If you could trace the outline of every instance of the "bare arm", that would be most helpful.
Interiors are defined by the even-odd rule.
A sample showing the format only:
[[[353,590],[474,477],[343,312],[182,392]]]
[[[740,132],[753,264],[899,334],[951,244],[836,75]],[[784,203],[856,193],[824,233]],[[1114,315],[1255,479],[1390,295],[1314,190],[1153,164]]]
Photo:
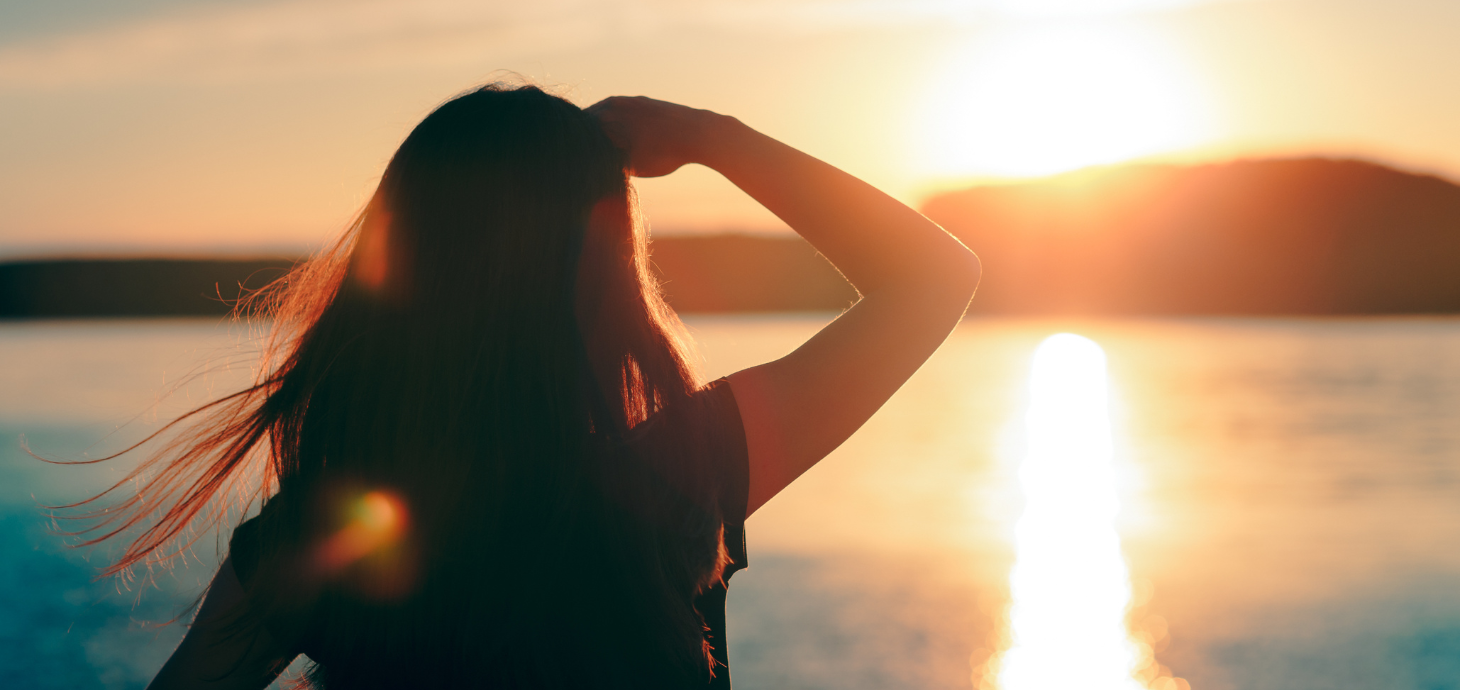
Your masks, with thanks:
[[[227,613],[242,601],[244,593],[229,559],[220,566],[194,621],[182,642],[149,685],[147,690],[255,690],[267,687],[296,655],[288,653],[264,630],[237,635],[226,635],[222,625]]]
[[[719,172],[782,219],[824,255],[851,281],[863,297],[846,312],[787,357],[732,374],[730,379],[745,425],[750,458],[750,511],[754,511],[848,438],[902,385],[946,338],[963,314],[980,278],[978,258],[957,240],[918,213],[850,175],[753,130],[732,118],[645,98],[610,98],[592,108],[618,143],[628,149],[634,174],[645,177],[668,174],[685,163],[701,163]]]

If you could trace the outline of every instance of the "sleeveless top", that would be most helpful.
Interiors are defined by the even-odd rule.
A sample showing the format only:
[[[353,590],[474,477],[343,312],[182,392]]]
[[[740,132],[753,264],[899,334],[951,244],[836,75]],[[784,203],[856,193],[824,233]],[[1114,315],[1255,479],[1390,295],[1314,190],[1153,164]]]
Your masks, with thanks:
[[[703,589],[692,603],[704,621],[705,635],[714,663],[714,676],[705,687],[715,690],[729,690],[731,686],[727,646],[725,609],[728,583],[733,573],[748,566],[744,534],[749,482],[748,455],[741,417],[729,381],[721,378],[698,390],[687,404],[661,411],[632,430],[626,443],[642,451],[641,456],[656,457],[655,449],[680,425],[694,425],[703,431],[693,452],[684,454],[679,445],[674,452],[688,457],[659,458],[657,465],[668,460],[673,466],[654,467],[654,471],[672,484],[713,485],[721,517],[726,560],[721,577]],[[246,588],[258,571],[264,547],[260,541],[259,516],[242,522],[235,530],[229,542],[229,555],[238,580]],[[319,633],[310,629],[308,614],[267,617],[261,623],[276,640],[298,640],[293,646],[312,660],[327,667],[330,662],[319,641]]]

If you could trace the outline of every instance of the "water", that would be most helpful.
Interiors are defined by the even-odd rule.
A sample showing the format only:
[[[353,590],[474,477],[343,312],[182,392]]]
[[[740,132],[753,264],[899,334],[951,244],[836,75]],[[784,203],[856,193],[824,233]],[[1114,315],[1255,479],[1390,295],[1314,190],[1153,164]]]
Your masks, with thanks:
[[[1198,690],[1460,689],[1460,438],[1460,319],[1060,321],[971,319],[906,387],[852,440],[752,517],[748,528],[751,567],[733,580],[729,613],[732,665],[737,686],[748,688],[971,688],[973,671],[1003,648],[1013,527],[1022,507],[1016,477],[1028,360],[1038,342],[1054,331],[1074,331],[1097,341],[1109,356],[1121,540],[1139,604],[1129,617],[1132,628],[1155,642],[1157,660]],[[158,591],[118,593],[116,583],[90,581],[105,554],[68,551],[46,532],[35,503],[75,500],[115,480],[126,467],[59,468],[36,463],[18,449],[20,433],[39,452],[71,458],[116,448],[188,406],[247,379],[247,361],[237,333],[205,321],[0,324],[0,670],[0,688],[141,688],[170,651],[182,630],[142,625],[171,617],[212,573],[215,539],[200,542],[197,564],[162,576]],[[826,316],[694,318],[708,377],[785,354],[826,320]],[[241,365],[213,372],[159,404],[158,393],[203,362],[230,358]]]

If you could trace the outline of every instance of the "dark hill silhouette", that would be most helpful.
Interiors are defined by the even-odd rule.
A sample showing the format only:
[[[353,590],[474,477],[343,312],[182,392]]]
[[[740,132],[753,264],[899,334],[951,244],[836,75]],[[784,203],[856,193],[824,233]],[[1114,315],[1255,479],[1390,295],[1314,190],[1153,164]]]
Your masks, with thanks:
[[[1313,315],[1460,312],[1460,187],[1445,180],[1352,160],[1299,159],[1245,161],[1189,167],[1136,165],[1093,169],[1024,184],[980,187],[933,197],[922,210],[980,253],[986,271],[972,312],[1011,314],[1152,314]],[[186,315],[225,314],[241,283],[255,288],[286,270],[294,258],[234,260],[64,260],[0,263],[0,318]],[[706,236],[663,236],[655,240],[652,260],[671,304],[682,312],[832,310],[846,307],[856,295],[828,263],[796,236],[727,234]]]
[[[1460,312],[1460,187],[1441,179],[1352,160],[1296,159],[1243,161],[1190,167],[1140,165],[1093,169],[1024,184],[975,188],[931,198],[923,211],[963,240],[982,257],[986,273],[973,309],[986,313],[1136,314],[1348,314]]]
[[[0,318],[62,318],[225,315],[246,287],[255,290],[287,271],[297,257],[249,259],[75,259],[19,261],[0,264]],[[671,304],[682,312],[740,312],[842,309],[856,299],[856,292],[807,243],[793,236],[728,234],[708,236],[669,236],[654,241],[653,264]]]
[[[289,258],[251,258],[247,259],[71,259],[22,261],[0,264],[0,318],[69,318],[221,315],[229,313],[244,288],[255,289],[284,274],[295,262]]]

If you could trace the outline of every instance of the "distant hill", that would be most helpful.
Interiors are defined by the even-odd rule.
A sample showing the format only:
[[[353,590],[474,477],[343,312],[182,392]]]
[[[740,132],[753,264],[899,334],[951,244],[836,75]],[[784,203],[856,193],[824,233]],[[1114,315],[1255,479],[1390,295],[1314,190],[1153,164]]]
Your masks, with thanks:
[[[1017,185],[976,187],[931,198],[922,211],[965,241],[984,261],[984,279],[971,311],[1002,314],[1147,314],[1314,315],[1460,312],[1460,187],[1445,180],[1352,160],[1296,159],[1243,161],[1190,167],[1136,165],[1093,169]],[[68,260],[0,263],[0,318],[225,314],[243,285],[255,289],[288,269],[294,258],[240,260]],[[663,236],[654,241],[652,260],[671,305],[682,312],[739,312],[841,309],[855,300],[855,293],[811,247],[795,236],[726,234],[706,236]]]
[[[295,262],[290,258],[260,258],[256,259],[78,259],[23,261],[0,264],[0,318],[65,318],[222,315],[229,313],[244,288],[257,289],[285,273]]]
[[[985,276],[973,309],[983,313],[1100,314],[1338,314],[1429,313],[1460,311],[1460,187],[1445,180],[1352,160],[1298,159],[1241,161],[1192,167],[1128,166],[1088,170],[1025,184],[973,188],[929,199],[922,211],[965,241],[983,258]]]
[[[293,266],[296,257],[254,259],[79,259],[0,262],[0,318],[59,318],[226,315],[244,289],[258,289]],[[854,301],[857,293],[807,243],[793,236],[727,234],[708,236],[670,236],[654,241],[652,260],[669,302],[682,312],[739,312],[842,309]]]

